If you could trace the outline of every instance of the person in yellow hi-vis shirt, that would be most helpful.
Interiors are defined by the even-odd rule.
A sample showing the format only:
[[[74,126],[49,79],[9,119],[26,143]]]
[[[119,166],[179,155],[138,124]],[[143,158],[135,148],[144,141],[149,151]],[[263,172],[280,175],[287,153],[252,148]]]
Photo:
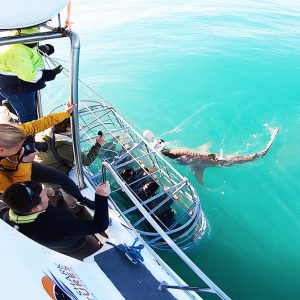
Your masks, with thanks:
[[[62,66],[59,66],[52,70],[46,70],[44,65],[43,54],[51,55],[54,51],[54,47],[49,44],[39,46],[37,42],[28,42],[30,43],[14,44],[0,47],[0,105],[3,99],[7,99],[18,114],[19,118],[22,123],[37,119],[36,108],[36,92],[46,86],[45,82],[50,81],[55,79],[56,75],[62,71]],[[16,35],[25,35],[39,33],[39,30],[36,26],[32,28],[22,29],[17,31]]]

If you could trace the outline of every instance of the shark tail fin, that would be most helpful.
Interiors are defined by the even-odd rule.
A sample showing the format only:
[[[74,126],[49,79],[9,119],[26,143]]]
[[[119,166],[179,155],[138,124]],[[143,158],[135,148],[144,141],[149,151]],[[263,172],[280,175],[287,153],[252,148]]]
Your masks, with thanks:
[[[259,152],[257,152],[255,156],[257,157],[261,157],[265,155],[268,151],[272,145],[280,129],[281,128],[278,127],[271,129],[271,137],[269,141],[264,150],[263,150]]]

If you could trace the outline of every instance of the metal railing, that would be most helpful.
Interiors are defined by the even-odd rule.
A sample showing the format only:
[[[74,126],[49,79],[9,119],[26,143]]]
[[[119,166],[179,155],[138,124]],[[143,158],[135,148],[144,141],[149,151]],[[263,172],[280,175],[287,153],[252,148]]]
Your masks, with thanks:
[[[71,54],[72,58],[71,63],[71,103],[75,105],[75,108],[71,117],[71,125],[72,131],[73,147],[74,159],[76,171],[77,179],[79,188],[81,189],[85,187],[82,165],[81,156],[80,142],[79,129],[79,124],[78,101],[78,80],[79,66],[80,44],[80,40],[78,35],[74,32],[66,31],[71,41]]]
[[[103,162],[104,169],[110,172],[110,173],[126,193],[130,198],[137,208],[141,211],[143,215],[151,225],[159,234],[163,239],[170,247],[179,258],[209,287],[209,289],[205,288],[203,291],[216,294],[222,299],[227,300],[231,299],[197,266],[194,263],[174,242],[162,229],[158,224],[153,218],[141,204],[132,192],[122,180],[121,180],[116,172],[109,163]]]

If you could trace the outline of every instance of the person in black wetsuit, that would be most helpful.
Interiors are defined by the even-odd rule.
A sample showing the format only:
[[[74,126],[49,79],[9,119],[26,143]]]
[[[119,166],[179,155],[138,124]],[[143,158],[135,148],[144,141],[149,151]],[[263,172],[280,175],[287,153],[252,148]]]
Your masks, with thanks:
[[[20,183],[15,183],[6,189],[3,195],[3,200],[8,207],[2,209],[0,213],[0,217],[6,222],[17,229],[26,236],[41,244],[59,252],[81,259],[100,249],[98,242],[91,235],[104,232],[107,228],[109,223],[108,208],[108,202],[107,198],[110,193],[110,186],[107,180],[105,184],[101,184],[96,188],[95,201],[95,212],[93,220],[83,220],[76,218],[73,214],[66,210],[48,205],[49,198],[43,189],[41,184],[36,182],[27,181]]]
[[[161,202],[165,200],[168,196],[168,194],[164,194],[148,203],[147,202],[146,208],[149,210],[155,210],[154,213],[157,217],[166,227],[170,227],[175,221],[175,213],[171,206],[173,203],[173,198],[170,198],[167,202],[162,205],[161,204]],[[160,186],[154,181],[148,181],[135,192],[139,199],[143,202],[155,196],[155,195],[159,189]],[[161,205],[160,207],[157,206]]]

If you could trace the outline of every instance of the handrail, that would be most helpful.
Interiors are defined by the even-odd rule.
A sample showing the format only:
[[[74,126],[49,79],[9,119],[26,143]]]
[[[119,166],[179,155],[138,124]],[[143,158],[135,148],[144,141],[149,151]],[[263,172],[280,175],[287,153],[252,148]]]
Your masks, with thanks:
[[[0,46],[5,45],[20,43],[32,42],[36,42],[41,41],[52,39],[66,37],[62,32],[45,32],[41,33],[27,35],[17,36],[11,36],[1,37],[0,42]]]
[[[43,113],[41,99],[41,93],[39,89],[36,93],[36,106],[37,116],[38,118],[42,118],[43,117]]]
[[[72,58],[71,65],[71,103],[75,105],[75,108],[72,114],[71,119],[71,124],[73,145],[74,161],[75,165],[78,184],[79,188],[82,189],[85,187],[82,165],[81,156],[80,142],[79,129],[79,124],[78,101],[78,79],[79,65],[80,45],[80,41],[79,37],[75,32],[67,31],[67,33],[71,41],[71,54]]]
[[[103,179],[106,178],[105,170],[108,170],[113,177],[120,186],[126,193],[130,198],[131,200],[144,216],[151,225],[156,231],[170,247],[182,260],[198,277],[210,287],[210,289],[222,299],[227,300],[231,300],[215,283],[211,281],[209,277],[203,273],[185,253],[176,245],[170,237],[166,234],[152,217],[136,198],[134,195],[115,171],[108,162],[103,162],[102,165]]]

